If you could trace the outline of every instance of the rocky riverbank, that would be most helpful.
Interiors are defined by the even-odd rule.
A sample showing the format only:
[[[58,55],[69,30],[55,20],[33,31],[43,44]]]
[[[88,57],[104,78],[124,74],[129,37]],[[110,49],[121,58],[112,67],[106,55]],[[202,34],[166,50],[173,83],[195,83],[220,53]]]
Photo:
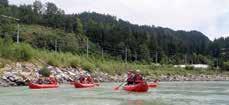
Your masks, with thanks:
[[[35,79],[39,77],[40,74],[38,73],[42,66],[40,66],[30,63],[15,63],[17,64],[5,65],[5,67],[0,70],[3,71],[3,72],[0,79],[0,86],[24,86],[28,84],[29,82],[30,81]],[[68,83],[74,81],[75,78],[79,77],[81,71],[82,74],[83,73],[89,72],[78,68],[73,68],[71,67],[67,68],[63,68],[51,66],[47,66],[48,70],[49,70],[51,71],[51,75],[55,77],[59,83]],[[90,74],[94,77],[95,81],[106,82],[110,81],[114,81],[114,78],[113,78],[106,73],[100,72],[95,72]]]
[[[28,82],[39,77],[39,73],[37,72],[43,67],[38,65],[30,63],[16,63],[9,65],[10,64],[4,66],[6,67],[0,69],[1,72],[2,70],[2,74],[0,78],[0,86],[6,86],[4,87],[11,86],[24,86],[28,84]],[[229,80],[229,77],[225,75],[220,74],[218,75],[190,75],[184,76],[176,75],[170,76],[172,75],[163,75],[156,77],[151,76],[147,76],[144,78],[148,81],[152,81],[156,78],[162,81],[224,81]],[[77,68],[67,67],[69,68],[63,68],[51,66],[46,67],[51,71],[52,75],[53,76],[57,79],[59,83],[68,83],[74,81],[75,78],[79,77],[81,71],[82,72],[88,72],[88,71]],[[113,76],[106,73],[100,72],[99,70],[95,70],[95,72],[91,73],[92,77],[94,77],[95,81],[104,82],[111,82],[122,81],[126,78],[125,77],[124,75],[117,75]]]

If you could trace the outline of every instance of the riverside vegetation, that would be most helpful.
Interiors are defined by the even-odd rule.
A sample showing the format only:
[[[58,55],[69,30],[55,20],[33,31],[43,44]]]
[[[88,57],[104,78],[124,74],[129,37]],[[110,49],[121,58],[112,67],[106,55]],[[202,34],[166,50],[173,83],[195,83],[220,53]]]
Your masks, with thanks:
[[[53,68],[57,67],[56,69],[52,69],[54,72],[62,70],[66,72],[66,70],[72,71],[70,70],[77,71],[73,68],[81,67],[88,72],[95,74],[97,73],[96,77],[100,78],[101,76],[103,81],[120,81],[120,78],[124,78],[123,74],[129,69],[140,69],[145,76],[150,80],[157,78],[164,80],[225,80],[229,79],[227,78],[228,72],[219,72],[218,70],[204,69],[196,69],[191,67],[183,68],[177,68],[170,65],[166,65],[146,64],[133,62],[131,63],[127,63],[123,61],[110,58],[109,59],[99,56],[91,55],[88,57],[85,55],[80,55],[69,53],[50,51],[45,50],[41,49],[36,49],[32,48],[29,44],[21,43],[18,44],[11,41],[7,41],[0,38],[0,46],[1,68],[4,68],[5,65],[8,65],[18,62],[24,63],[26,69],[27,67],[26,64],[34,65],[28,68],[37,70],[43,67],[41,65],[52,65],[49,67]],[[18,69],[12,66],[8,67],[12,69],[0,69],[1,70],[6,70],[5,72],[14,71]],[[68,80],[73,80],[70,76]],[[121,77],[117,77],[119,73]],[[39,64],[39,67],[34,66]],[[21,69],[23,73],[23,68],[18,68]],[[73,76],[70,72],[66,74],[70,74]],[[98,76],[98,72],[102,72],[99,74]],[[106,78],[108,80],[103,80]],[[5,71],[0,72],[3,73]],[[110,75],[110,77],[106,76]],[[60,74],[55,74],[58,75]]]
[[[111,74],[120,74],[124,73],[127,69],[141,69],[144,75],[145,74],[160,75],[162,74],[167,75],[167,74],[171,75],[175,75],[175,74],[179,75],[198,74],[212,74],[221,73],[219,72],[220,71],[208,69],[210,70],[205,69],[183,68],[177,68],[172,66],[174,65],[164,65],[150,64],[146,64],[139,62],[126,62],[121,60],[117,60],[110,58],[103,58],[99,55],[89,55],[89,57],[88,57],[84,54],[80,55],[67,52],[59,52],[51,51],[40,49],[36,49],[32,48],[29,44],[24,43],[20,43],[18,44],[11,41],[7,41],[0,38],[0,51],[1,63],[1,67],[4,67],[4,65],[13,62],[31,62],[41,64],[46,64],[58,67],[77,67],[81,66],[82,68],[91,72],[93,72],[93,70],[99,70]]]

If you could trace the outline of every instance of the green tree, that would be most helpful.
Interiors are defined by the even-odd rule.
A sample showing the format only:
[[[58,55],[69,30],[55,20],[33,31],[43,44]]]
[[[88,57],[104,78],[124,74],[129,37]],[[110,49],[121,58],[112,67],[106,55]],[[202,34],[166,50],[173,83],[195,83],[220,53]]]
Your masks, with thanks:
[[[83,25],[79,17],[76,17],[76,26],[75,29],[76,27],[75,32],[77,35],[83,35],[84,34],[83,29]]]
[[[57,28],[57,27],[61,26],[62,23],[63,25],[64,20],[63,22],[63,17],[64,11],[58,8],[54,3],[48,2],[47,1],[46,6],[47,8],[45,12],[45,17],[44,17],[46,20],[46,24],[49,26]]]
[[[229,70],[229,61],[225,62],[223,64],[223,69],[225,70]]]
[[[150,59],[150,52],[147,45],[146,44],[142,44],[138,47],[140,47],[140,55],[142,59],[142,60],[146,60],[149,61]]]
[[[13,36],[15,31],[15,26],[13,25],[14,21],[4,17],[1,17],[0,20],[0,33],[1,37],[4,37],[6,39],[10,38],[11,40]]]
[[[33,9],[32,5],[20,5],[19,10],[20,8],[20,12],[18,17],[20,17],[20,21],[26,24],[29,24],[36,23],[36,15],[35,17],[32,7]]]
[[[48,2],[46,4],[47,10],[46,8],[46,13],[49,17],[50,16],[57,14],[58,10],[58,8],[54,3]]]
[[[40,1],[36,0],[37,1],[33,2],[33,9],[35,13],[35,14],[40,15],[38,14],[43,14],[41,13],[45,11],[41,10],[43,9],[43,5]]]

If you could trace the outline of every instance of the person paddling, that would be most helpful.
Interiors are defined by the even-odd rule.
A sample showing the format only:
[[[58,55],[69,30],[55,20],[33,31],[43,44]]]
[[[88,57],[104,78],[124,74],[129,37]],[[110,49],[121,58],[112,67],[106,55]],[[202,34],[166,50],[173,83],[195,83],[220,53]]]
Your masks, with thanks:
[[[129,70],[127,73],[127,84],[125,85],[133,85],[134,83],[134,75],[133,71]]]
[[[50,77],[41,77],[34,83],[41,84],[52,84],[52,79],[51,81]]]
[[[144,80],[140,72],[140,70],[136,70],[134,78],[134,84],[143,83],[144,81]]]
[[[161,81],[158,79],[156,79],[152,82],[157,83]]]
[[[124,80],[124,82],[123,82],[119,86],[114,87],[114,90],[119,90],[119,87],[120,87],[126,83],[126,85],[133,85],[134,84],[134,74],[133,71],[130,70],[127,72],[127,77],[126,77],[127,79]],[[127,83],[126,82],[127,82]]]
[[[80,79],[78,79],[80,83],[85,83],[86,79],[84,75],[82,74],[81,73],[79,78]]]
[[[57,80],[53,77],[55,76],[50,77],[52,76],[49,77],[50,83],[51,84],[57,84]]]
[[[92,84],[94,83],[94,81],[90,74],[87,74],[86,81],[87,83]]]
[[[43,80],[44,82],[43,78],[37,78],[39,79],[35,80],[35,83],[39,84],[43,84]]]
[[[125,88],[127,86],[128,88],[128,85],[133,85],[141,83],[144,83],[144,86],[146,82],[144,80],[140,72],[140,70],[136,70],[136,72],[132,72],[128,71],[127,74],[127,81],[126,79],[127,83],[125,87],[124,85]],[[119,90],[119,86],[120,87],[126,82],[124,82],[118,86],[115,87],[114,90]],[[148,87],[147,85],[147,89],[148,91]]]

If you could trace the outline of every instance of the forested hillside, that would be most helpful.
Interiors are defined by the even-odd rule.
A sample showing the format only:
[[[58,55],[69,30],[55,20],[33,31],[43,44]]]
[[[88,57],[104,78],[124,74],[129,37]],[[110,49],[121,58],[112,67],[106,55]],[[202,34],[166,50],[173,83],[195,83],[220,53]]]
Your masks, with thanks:
[[[16,24],[20,23],[20,33],[21,35],[20,40],[30,44],[35,48],[40,48],[65,52],[82,53],[89,52],[103,55],[103,53],[128,61],[143,61],[149,63],[175,64],[194,63],[202,63],[223,66],[224,62],[228,60],[229,38],[222,38],[211,41],[202,33],[197,31],[181,31],[183,30],[176,31],[168,28],[158,27],[157,26],[137,25],[110,15],[96,13],[94,12],[86,12],[78,14],[67,14],[53,3],[48,2],[44,3],[37,1],[30,5],[23,5],[17,6],[8,4],[8,0],[0,0],[0,12],[1,16],[0,21],[0,34],[2,38],[16,40],[17,29]],[[45,30],[47,29],[52,29],[53,31]]]

